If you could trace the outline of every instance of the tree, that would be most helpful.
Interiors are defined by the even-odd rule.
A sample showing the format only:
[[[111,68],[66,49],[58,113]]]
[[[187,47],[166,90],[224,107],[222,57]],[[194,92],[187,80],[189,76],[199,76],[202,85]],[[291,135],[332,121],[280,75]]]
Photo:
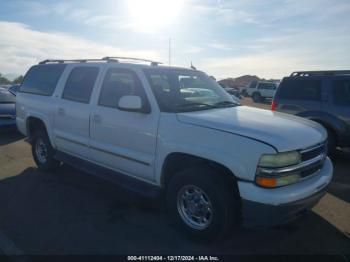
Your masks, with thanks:
[[[6,78],[1,75],[1,72],[0,75],[0,84],[5,85],[11,84],[11,81],[10,81]]]
[[[21,84],[23,80],[24,77],[21,75],[19,76],[12,81],[12,84]]]

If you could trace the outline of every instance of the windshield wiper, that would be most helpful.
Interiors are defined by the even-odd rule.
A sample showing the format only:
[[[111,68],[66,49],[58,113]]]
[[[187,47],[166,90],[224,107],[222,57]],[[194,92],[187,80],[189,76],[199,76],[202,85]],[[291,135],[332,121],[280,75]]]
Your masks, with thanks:
[[[226,107],[237,106],[238,104],[234,102],[230,101],[220,101],[222,102],[218,102],[213,105],[213,106],[218,107]]]
[[[236,103],[229,101],[222,101],[214,104],[209,104],[198,102],[192,102],[180,104],[177,108],[180,110],[186,110],[186,108],[190,107],[195,108],[199,108],[197,109],[203,108],[207,109],[208,108],[213,109],[217,108],[228,107],[237,106],[237,103]]]
[[[211,104],[209,104],[198,102],[190,102],[186,103],[180,104],[176,107],[181,110],[182,109],[184,109],[190,107],[195,107],[199,108],[200,107],[211,108],[215,108],[217,107]]]

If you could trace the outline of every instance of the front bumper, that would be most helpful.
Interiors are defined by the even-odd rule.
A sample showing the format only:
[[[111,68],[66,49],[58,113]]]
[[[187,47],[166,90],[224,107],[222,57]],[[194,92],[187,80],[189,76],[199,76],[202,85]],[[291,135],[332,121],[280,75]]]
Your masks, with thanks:
[[[332,178],[333,168],[331,161],[327,158],[322,169],[318,171],[313,176],[298,183],[289,186],[272,189],[268,189],[260,187],[252,183],[244,182],[239,182],[239,188],[242,200],[242,207],[243,225],[247,227],[268,227],[288,223],[300,216],[317,204],[319,200],[323,197]]]

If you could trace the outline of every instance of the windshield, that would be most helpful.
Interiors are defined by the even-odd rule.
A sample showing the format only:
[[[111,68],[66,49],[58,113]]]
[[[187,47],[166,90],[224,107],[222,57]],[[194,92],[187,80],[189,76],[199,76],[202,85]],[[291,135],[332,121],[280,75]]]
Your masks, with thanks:
[[[186,70],[179,70],[166,68],[162,69],[156,68],[158,69],[146,69],[144,70],[149,83],[160,107],[161,111],[170,112],[181,112],[203,110],[215,108],[228,107],[236,106],[237,105],[232,98],[223,88],[207,75],[200,71]]]
[[[15,96],[11,94],[8,90],[4,89],[0,89],[0,103],[15,103]]]

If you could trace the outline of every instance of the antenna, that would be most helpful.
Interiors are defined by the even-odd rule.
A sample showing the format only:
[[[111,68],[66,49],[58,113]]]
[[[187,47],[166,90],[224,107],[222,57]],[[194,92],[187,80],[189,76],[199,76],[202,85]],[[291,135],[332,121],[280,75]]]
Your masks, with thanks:
[[[196,69],[195,65],[194,67],[191,60],[191,64],[190,68],[196,70]]]

